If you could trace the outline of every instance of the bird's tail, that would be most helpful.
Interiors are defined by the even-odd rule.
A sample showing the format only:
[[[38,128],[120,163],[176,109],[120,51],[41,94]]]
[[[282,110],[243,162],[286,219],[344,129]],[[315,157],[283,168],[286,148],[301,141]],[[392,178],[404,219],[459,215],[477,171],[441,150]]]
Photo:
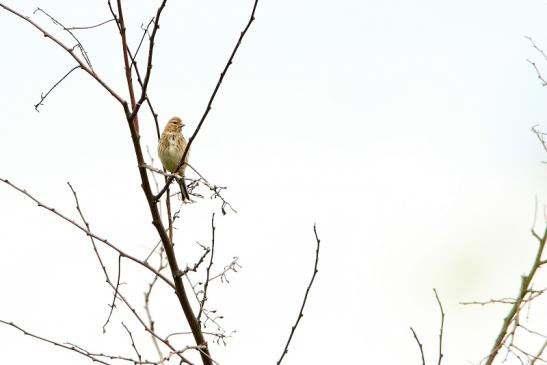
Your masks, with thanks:
[[[184,181],[184,177],[181,178],[183,179],[178,180],[177,178],[180,188],[183,202],[184,201],[190,201],[190,198]]]

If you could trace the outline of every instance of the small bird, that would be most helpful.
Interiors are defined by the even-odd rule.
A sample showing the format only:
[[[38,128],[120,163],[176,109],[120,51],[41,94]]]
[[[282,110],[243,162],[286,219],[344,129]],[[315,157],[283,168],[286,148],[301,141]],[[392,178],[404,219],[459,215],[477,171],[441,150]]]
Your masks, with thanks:
[[[159,142],[158,147],[158,155],[165,169],[171,173],[175,173],[175,170],[181,160],[187,145],[187,142],[182,133],[183,121],[178,117],[172,117],[166,125]],[[178,173],[183,179],[177,179],[179,184],[183,201],[191,201],[184,181],[184,173],[189,155],[189,150],[185,158],[185,162],[178,171]]]

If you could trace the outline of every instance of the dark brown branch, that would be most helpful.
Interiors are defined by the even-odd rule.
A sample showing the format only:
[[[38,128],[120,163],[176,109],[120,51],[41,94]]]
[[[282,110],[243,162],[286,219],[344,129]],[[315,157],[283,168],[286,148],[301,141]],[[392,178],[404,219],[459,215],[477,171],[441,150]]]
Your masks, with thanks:
[[[147,104],[154,119],[155,123],[157,136],[158,140],[160,139],[160,131],[158,119],[158,115],[155,111],[149,99],[148,94],[146,97]],[[129,47],[127,44],[127,51],[132,60],[131,67],[135,66],[134,68],[136,72],[137,78],[140,86],[143,87],[143,81],[140,74],[138,67],[137,68],[136,56],[137,55],[133,56]],[[110,0],[108,0],[109,9],[113,17],[116,21],[117,26],[119,31],[121,29],[117,15],[112,7]],[[143,33],[143,37],[147,33]],[[149,25],[153,22],[153,18],[150,24]],[[146,29],[148,31],[148,25]],[[142,43],[142,38],[141,41]],[[139,46],[140,48],[140,43]],[[137,51],[138,53],[138,48]]]
[[[127,85],[130,97],[131,109],[134,110],[135,108],[135,96],[134,89],[132,81],[132,75],[129,62],[128,56],[128,45],[126,37],[126,31],[122,8],[121,0],[117,0],[118,16],[118,20],[119,28],[122,44],[122,48]],[[132,125],[133,123],[138,135],[139,129],[138,118],[132,118],[128,120]]]
[[[422,361],[422,365],[426,365],[425,360],[422,343],[420,342],[416,333],[412,327],[410,327],[410,331],[411,330],[416,341],[419,347],[420,352]]]
[[[81,68],[79,65],[74,67],[70,70],[58,81],[45,93],[47,94],[41,94],[41,98],[39,102],[38,103],[34,105],[36,111],[40,111],[38,109],[39,106],[43,105],[43,102],[52,91],[67,77],[75,70]]]
[[[444,313],[442,305],[437,292],[436,289],[433,289],[441,314],[441,323],[439,337],[439,350],[438,365],[440,365],[443,357],[442,348],[443,337],[444,325],[445,313]]]
[[[315,258],[314,271],[308,286],[306,290],[304,298],[296,321],[294,325],[292,326],[290,334],[280,358],[277,363],[277,365],[280,365],[285,355],[287,354],[289,345],[292,339],[296,329],[300,321],[303,316],[303,312],[307,299],[308,295],[318,271],[318,264],[320,245],[320,240],[318,236],[315,223],[314,225],[314,233],[317,245]]]
[[[191,145],[199,132],[212,107],[212,104],[220,87],[229,68],[233,62],[233,60],[246,33],[255,19],[255,12],[258,4],[258,0],[255,0],[250,17],[245,27],[241,33],[235,46],[220,76],[209,100],[206,108],[194,132],[190,138],[178,166],[174,171],[178,171],[182,165],[183,165]],[[167,188],[167,186],[171,184],[174,178],[170,177],[165,186],[156,197],[156,201],[159,200]]]
[[[36,23],[27,16],[24,16],[20,13],[7,6],[0,2],[0,7],[27,22],[33,26],[41,32],[45,37],[50,39],[59,46],[72,56],[75,61],[80,65],[80,67],[96,80],[99,84],[111,94],[120,104],[125,105],[126,101],[122,98],[109,86],[86,64],[77,56],[73,49],[67,46]]]
[[[139,170],[139,174],[142,182],[141,186],[145,195],[150,211],[152,218],[152,222],[162,242],[169,263],[169,267],[174,281],[176,293],[187,322],[191,329],[199,349],[202,361],[204,365],[212,365],[212,360],[198,321],[194,314],[182,281],[180,275],[180,271],[172,242],[167,234],[160,215],[156,201],[152,192],[146,169],[142,167],[144,160],[138,128],[138,105],[134,104],[134,100],[132,98],[131,103],[131,111],[128,105],[124,104],[124,110],[130,131]],[[121,33],[123,53],[126,72],[126,81],[131,93],[134,95],[133,86],[129,70],[128,51],[127,43],[125,35],[125,27],[122,22],[123,16],[122,12],[121,1],[118,0],[118,16]],[[152,44],[149,50],[149,67],[147,71],[148,75],[145,79],[143,88],[142,95],[146,95],[145,88],[150,77],[149,73],[151,69],[151,59],[153,47]],[[157,31],[159,18],[157,14],[153,32],[153,36]],[[161,10],[165,4],[164,0],[158,11],[161,15]]]

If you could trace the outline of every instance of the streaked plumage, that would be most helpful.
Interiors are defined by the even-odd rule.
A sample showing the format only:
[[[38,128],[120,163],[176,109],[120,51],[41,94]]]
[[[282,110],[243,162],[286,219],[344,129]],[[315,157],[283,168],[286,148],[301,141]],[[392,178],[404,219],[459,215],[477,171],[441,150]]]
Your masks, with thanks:
[[[166,125],[159,142],[158,147],[158,155],[165,169],[171,173],[175,173],[175,170],[179,163],[187,146],[187,142],[182,133],[183,121],[178,117],[172,117]],[[184,180],[184,172],[187,164],[183,164],[177,173],[182,176],[182,180],[178,181],[179,183],[183,201],[190,200]],[[188,162],[189,153],[186,154],[185,162]]]

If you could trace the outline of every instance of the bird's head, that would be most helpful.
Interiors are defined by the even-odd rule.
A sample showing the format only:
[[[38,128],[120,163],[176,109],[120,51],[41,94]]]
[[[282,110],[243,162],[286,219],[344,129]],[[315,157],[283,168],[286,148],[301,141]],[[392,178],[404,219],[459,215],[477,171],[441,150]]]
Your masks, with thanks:
[[[167,124],[165,128],[165,131],[170,132],[180,133],[182,128],[185,125],[179,117],[172,117]]]

